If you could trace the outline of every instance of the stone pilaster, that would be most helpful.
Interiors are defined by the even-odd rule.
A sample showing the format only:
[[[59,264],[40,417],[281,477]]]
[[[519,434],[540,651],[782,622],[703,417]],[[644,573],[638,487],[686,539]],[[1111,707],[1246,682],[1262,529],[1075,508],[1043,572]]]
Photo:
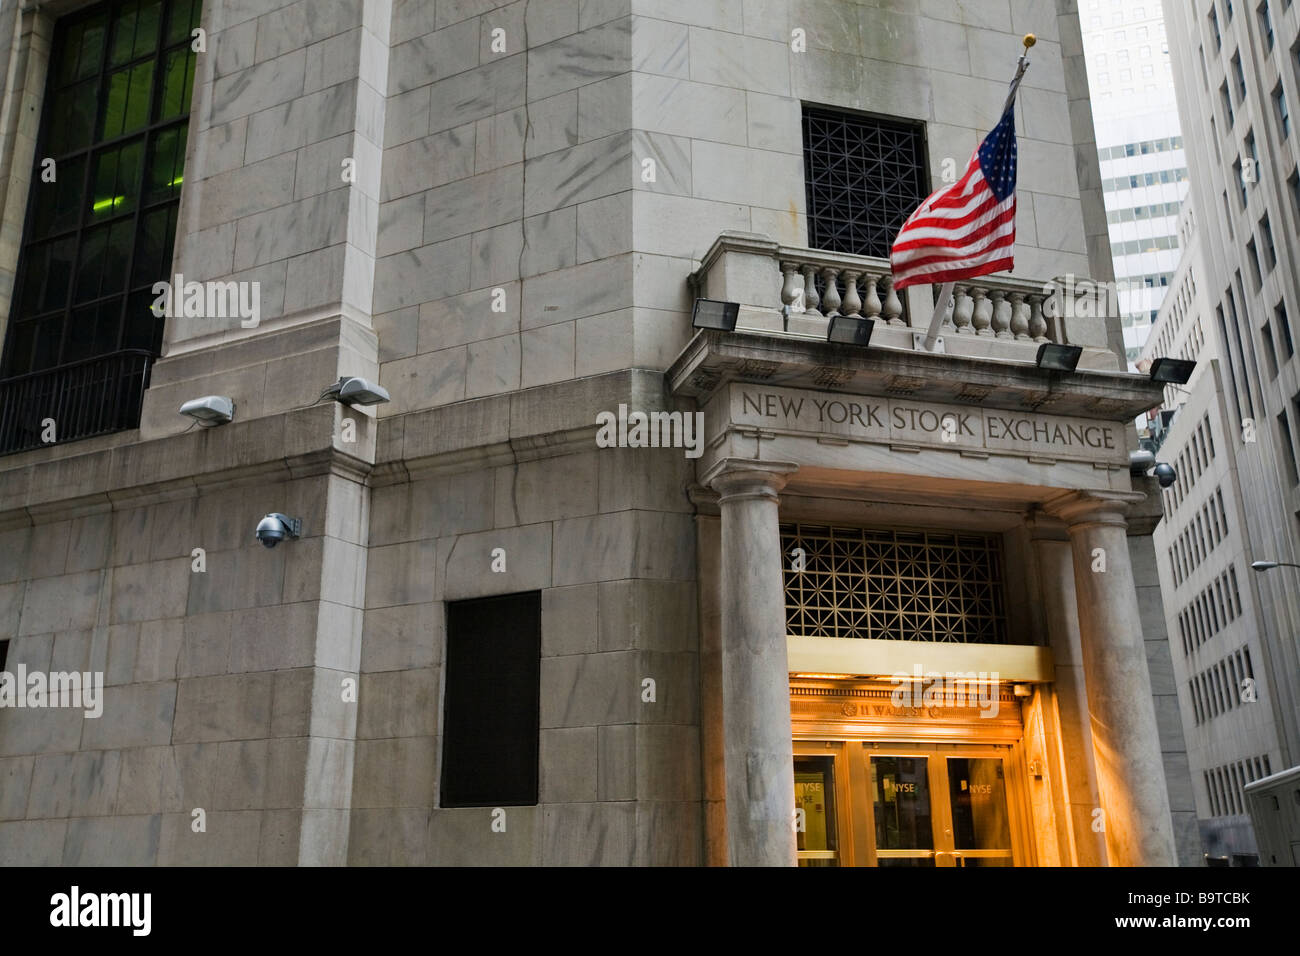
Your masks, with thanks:
[[[1112,866],[1177,866],[1170,810],[1134,579],[1128,548],[1125,509],[1136,498],[1133,493],[1079,493],[1047,509],[1067,524],[1071,543],[1083,666],[1108,858]]]
[[[726,778],[726,825],[729,863],[734,866],[793,866],[796,860],[793,765],[787,651],[778,516],[778,493],[796,464],[725,458],[712,468],[702,482],[718,491],[721,520],[720,562],[724,755]]]

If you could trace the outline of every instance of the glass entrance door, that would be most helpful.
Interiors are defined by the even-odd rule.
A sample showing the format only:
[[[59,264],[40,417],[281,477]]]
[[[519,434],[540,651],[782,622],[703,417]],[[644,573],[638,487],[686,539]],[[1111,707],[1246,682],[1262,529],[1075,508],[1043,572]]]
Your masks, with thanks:
[[[948,806],[950,818],[952,865],[984,867],[995,866],[1011,866],[1013,862],[1004,767],[1002,757],[964,757],[946,756],[945,760],[948,785]]]
[[[1005,770],[1006,748],[947,745],[913,748],[863,744],[870,794],[862,809],[871,815],[871,825],[865,829],[875,838],[865,861],[867,865],[921,867],[1009,866],[1014,864]]]
[[[1006,769],[1010,748],[994,745],[921,744],[917,745],[851,742],[796,742],[795,778],[799,865],[804,866],[965,867],[1013,866],[1016,861],[1012,835],[1016,827],[1013,802],[1009,798]]]

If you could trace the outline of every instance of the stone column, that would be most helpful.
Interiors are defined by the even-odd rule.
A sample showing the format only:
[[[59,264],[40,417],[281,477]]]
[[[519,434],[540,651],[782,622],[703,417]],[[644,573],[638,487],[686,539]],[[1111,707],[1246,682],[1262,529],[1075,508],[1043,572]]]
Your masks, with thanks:
[[[1055,737],[1059,756],[1051,768],[1056,777],[1053,798],[1058,801],[1065,832],[1059,839],[1062,859],[1069,865],[1084,866],[1106,865],[1103,835],[1092,830],[1092,811],[1101,804],[1095,778],[1091,732],[1088,719],[1087,684],[1083,667],[1073,561],[1069,536],[1059,522],[1035,514],[1027,520],[1038,587],[1036,599],[1043,611],[1043,623],[1054,658]]]
[[[793,866],[796,862],[793,762],[784,600],[778,520],[778,494],[796,464],[725,458],[709,470],[702,482],[718,491],[721,520],[720,557],[723,719],[728,859],[731,866]]]
[[[1047,509],[1067,524],[1072,552],[1084,675],[1108,860],[1114,866],[1177,866],[1170,810],[1134,579],[1128,549],[1125,509],[1136,497],[1133,492],[1080,493]]]

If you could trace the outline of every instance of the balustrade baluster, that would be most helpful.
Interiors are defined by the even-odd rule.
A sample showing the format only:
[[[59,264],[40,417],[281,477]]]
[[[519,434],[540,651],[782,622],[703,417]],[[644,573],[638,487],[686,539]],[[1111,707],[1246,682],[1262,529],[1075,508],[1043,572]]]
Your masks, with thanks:
[[[1040,295],[1030,295],[1029,302],[1031,307],[1028,330],[1029,335],[1036,342],[1046,342],[1050,340],[1046,337],[1047,323],[1043,313],[1043,307],[1044,297]]]
[[[839,270],[830,266],[822,268],[822,274],[825,284],[822,299],[824,315],[829,318],[837,315],[841,302],[840,295],[836,283]]]
[[[802,293],[796,270],[798,264],[787,261],[781,261],[780,266],[783,278],[781,293],[781,300],[783,305],[797,311],[803,308]]]
[[[843,275],[845,290],[842,306],[842,314],[846,316],[858,316],[862,308],[862,302],[857,291],[857,278],[862,274],[857,271],[846,270]]]
[[[876,319],[881,313],[882,305],[877,288],[879,277],[874,275],[867,275],[865,279],[865,285],[867,293],[864,303],[863,315],[867,318]]]
[[[812,265],[802,265],[802,272],[804,283],[804,301],[806,313],[816,316],[820,316],[819,308],[820,300],[815,281],[816,276],[815,269]]]
[[[972,320],[974,305],[967,286],[957,286],[954,291],[954,297],[953,322],[958,334],[971,334],[975,331],[972,327]]]
[[[1014,292],[1010,295],[1012,307],[1010,330],[1017,340],[1029,340],[1028,332],[1030,307],[1026,302],[1024,293]]]
[[[977,335],[994,335],[990,327],[993,310],[993,303],[987,296],[983,288],[976,287],[973,291],[975,301],[973,312],[973,326]]]
[[[883,311],[889,325],[900,326],[905,324],[901,318],[902,310],[902,304],[893,285],[892,276],[884,276],[881,281],[886,285],[887,292]]]

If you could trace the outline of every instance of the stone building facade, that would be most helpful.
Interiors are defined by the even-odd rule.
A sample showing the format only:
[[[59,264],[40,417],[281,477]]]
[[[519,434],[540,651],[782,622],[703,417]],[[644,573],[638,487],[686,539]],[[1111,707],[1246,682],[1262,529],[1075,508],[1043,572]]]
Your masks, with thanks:
[[[48,864],[1169,864],[1200,859],[1150,533],[1161,506],[1150,480],[1129,474],[1130,419],[1159,401],[1159,387],[1125,371],[1118,317],[1052,307],[1047,280],[1068,274],[1110,279],[1110,255],[1074,0],[983,0],[973,3],[619,0],[296,0],[29,5],[5,0],[1,268],[9,296],[2,401],[14,410],[0,467],[0,617],[8,670],[103,673],[103,716],[67,707],[0,710],[0,861]],[[937,353],[916,346],[934,305],[929,286],[894,292],[878,248],[906,177],[923,196],[963,163],[996,119],[1025,32],[1039,36],[1016,109],[1020,133],[1016,273],[960,285]],[[95,265],[106,343],[78,359],[97,230],[133,216],[137,251],[162,235],[157,273]],[[257,291],[258,315],[183,309],[152,325],[136,282],[172,277]],[[602,447],[600,417],[659,413],[688,447]],[[918,699],[946,673],[979,675],[987,708]],[[321,399],[328,385],[351,375],[382,385],[392,400],[367,407]],[[197,428],[177,407],[207,394],[234,400],[231,423]],[[59,139],[81,82],[98,104],[83,147]],[[144,186],[99,176],[143,129]],[[189,96],[182,175],[156,158],[178,126],[172,82]],[[734,330],[693,329],[696,296],[738,305]],[[64,206],[40,175],[52,150],[58,167],[92,170]],[[300,520],[301,537],[264,550],[253,530],[268,512]],[[1035,355],[1049,341],[1082,349],[1077,373],[1038,369]],[[160,64],[150,113],[131,114],[130,86],[146,62]],[[834,318],[872,320],[869,348],[827,342]],[[104,423],[59,396],[92,394],[122,414]],[[203,31],[189,87],[178,58],[191,28]],[[63,231],[77,238],[65,288],[57,279]]]
[[[1242,426],[1233,417],[1221,349],[1212,312],[1203,286],[1205,267],[1193,208],[1185,203],[1180,225],[1183,253],[1172,287],[1142,354],[1146,359],[1167,355],[1199,363],[1187,386],[1166,386],[1157,456],[1175,467],[1178,479],[1162,493],[1165,516],[1154,535],[1172,657],[1202,839],[1209,858],[1243,866],[1258,860],[1257,845],[1246,812],[1244,786],[1283,767],[1276,686],[1286,678],[1276,673],[1267,642],[1270,628],[1258,601],[1259,578],[1250,568],[1254,546],[1249,536],[1248,499],[1232,442]]]

